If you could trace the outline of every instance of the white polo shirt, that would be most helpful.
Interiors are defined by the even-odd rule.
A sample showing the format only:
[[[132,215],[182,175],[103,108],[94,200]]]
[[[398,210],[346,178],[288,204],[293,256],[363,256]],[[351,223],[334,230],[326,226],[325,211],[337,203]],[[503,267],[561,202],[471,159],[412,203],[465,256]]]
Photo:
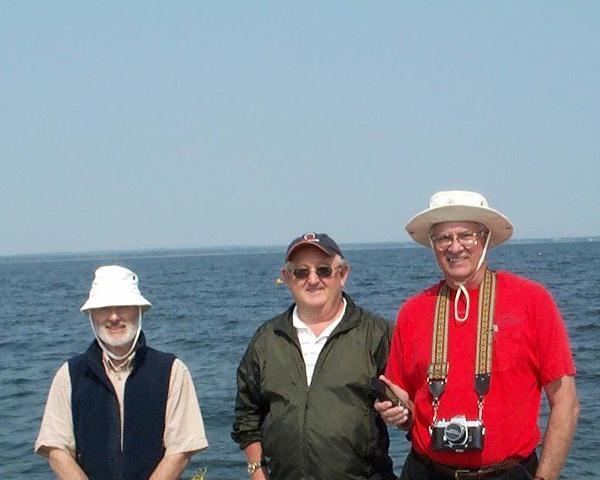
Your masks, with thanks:
[[[343,308],[337,317],[317,337],[307,325],[299,318],[297,305],[293,311],[293,325],[296,329],[306,369],[307,385],[311,384],[315,366],[319,355],[322,349],[331,333],[341,321],[345,313],[347,304],[346,300],[342,298],[343,304]]]

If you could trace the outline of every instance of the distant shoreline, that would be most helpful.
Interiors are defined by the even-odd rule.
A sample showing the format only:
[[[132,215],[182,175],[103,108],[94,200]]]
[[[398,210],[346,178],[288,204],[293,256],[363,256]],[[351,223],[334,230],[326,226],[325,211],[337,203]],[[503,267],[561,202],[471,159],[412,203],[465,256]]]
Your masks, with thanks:
[[[118,258],[122,259],[133,258],[179,257],[202,256],[260,254],[280,253],[286,249],[285,245],[264,246],[238,246],[231,245],[227,246],[168,248],[154,248],[96,251],[35,253],[0,255],[0,264],[17,263],[64,261],[99,260],[106,258]],[[396,249],[417,248],[421,246],[409,241],[400,242],[384,242],[342,243],[341,247],[346,251],[376,249]],[[511,239],[507,244],[538,244],[600,242],[600,235],[591,237],[579,237],[540,239]]]

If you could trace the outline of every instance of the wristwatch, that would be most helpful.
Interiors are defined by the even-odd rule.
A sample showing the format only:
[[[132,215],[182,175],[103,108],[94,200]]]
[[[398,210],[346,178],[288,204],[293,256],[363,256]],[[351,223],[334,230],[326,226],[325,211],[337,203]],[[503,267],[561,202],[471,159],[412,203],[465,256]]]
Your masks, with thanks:
[[[247,464],[247,471],[249,475],[251,475],[256,471],[261,468],[265,465],[263,461],[262,460],[255,462],[251,462]]]

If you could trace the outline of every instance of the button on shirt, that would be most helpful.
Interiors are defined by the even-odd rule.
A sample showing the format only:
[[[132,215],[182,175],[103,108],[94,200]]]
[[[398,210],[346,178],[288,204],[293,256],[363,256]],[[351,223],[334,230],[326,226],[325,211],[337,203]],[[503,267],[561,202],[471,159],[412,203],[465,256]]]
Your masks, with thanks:
[[[309,326],[300,319],[297,306],[294,308],[292,317],[293,325],[296,329],[306,369],[307,385],[311,384],[312,378],[317,360],[320,353],[331,333],[341,321],[346,311],[346,300],[342,297],[343,307],[338,316],[317,336],[312,331]]]

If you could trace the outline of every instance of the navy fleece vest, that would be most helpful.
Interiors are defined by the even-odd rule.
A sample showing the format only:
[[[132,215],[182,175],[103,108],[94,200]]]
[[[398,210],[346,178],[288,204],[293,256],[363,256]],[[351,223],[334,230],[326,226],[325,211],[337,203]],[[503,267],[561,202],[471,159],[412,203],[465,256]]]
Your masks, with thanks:
[[[102,351],[97,342],[93,342],[86,352],[69,360],[69,369],[72,387],[72,411],[76,448],[76,460],[90,479],[98,480],[134,480],[147,479],[164,455],[163,435],[165,424],[165,413],[171,369],[175,356],[146,347],[144,334],[140,333],[133,368],[125,384],[124,407],[124,433],[123,450],[121,450],[120,415],[116,394],[102,364]]]

